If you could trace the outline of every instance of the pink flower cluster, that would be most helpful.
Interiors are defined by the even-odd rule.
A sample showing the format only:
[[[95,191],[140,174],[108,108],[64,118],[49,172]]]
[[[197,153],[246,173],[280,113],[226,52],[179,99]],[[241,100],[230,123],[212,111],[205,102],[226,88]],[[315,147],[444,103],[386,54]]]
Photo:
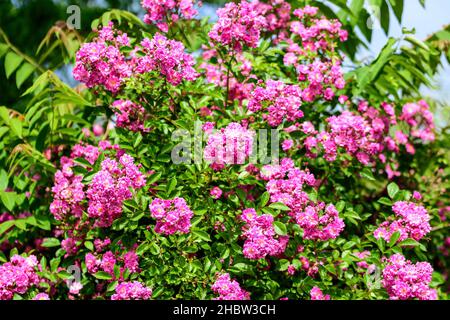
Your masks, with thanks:
[[[250,94],[254,87],[254,83],[250,82],[250,80],[255,78],[255,76],[250,74],[252,66],[249,60],[245,58],[243,54],[238,52],[235,53],[234,57],[236,61],[235,70],[240,72],[244,78],[243,81],[236,78],[233,73],[229,73],[225,61],[218,55],[217,50],[207,48],[209,47],[204,46],[203,58],[205,62],[200,65],[201,69],[205,70],[205,76],[207,81],[227,89],[228,86],[228,100],[238,100],[241,105],[243,101],[250,98]],[[212,58],[217,59],[217,65],[211,62]]]
[[[191,19],[199,12],[194,8],[195,0],[142,0],[141,3],[143,7],[147,12],[144,18],[144,22],[148,24],[153,24],[157,25],[160,30],[164,32],[168,32],[169,27],[167,22],[170,21],[177,22],[180,18]],[[199,6],[201,5],[201,1],[199,1]]]
[[[73,159],[78,158],[82,158],[86,159],[92,166],[95,163],[98,158],[100,154],[100,152],[99,148],[92,145],[86,144],[76,144],[72,149],[70,157]],[[100,148],[104,150],[107,148]]]
[[[321,202],[315,206],[307,206],[304,211],[296,215],[296,221],[304,230],[303,238],[308,239],[325,241],[329,239],[334,239],[341,233],[345,226],[344,222],[339,216],[339,214],[333,204],[329,204],[323,209],[325,203]],[[323,210],[323,214],[318,213]]]
[[[36,257],[33,254],[26,258],[19,255],[15,255],[11,257],[10,262],[7,262],[0,266],[0,300],[9,300],[13,299],[14,294],[24,294],[33,286],[38,285],[40,280],[36,273],[35,268],[38,264]]]
[[[125,154],[120,157],[119,162],[110,158],[106,158],[101,165],[101,170],[94,175],[86,193],[89,201],[87,211],[90,218],[96,219],[95,225],[99,227],[109,227],[122,213],[122,205],[124,201],[132,197],[131,189],[139,189],[145,186],[145,177],[139,170],[138,166],[134,165],[134,159],[130,156]]]
[[[394,254],[388,259],[385,258],[386,261],[386,265],[382,273],[383,278],[382,283],[392,300],[405,300],[417,298],[421,300],[437,300],[437,292],[429,287],[432,277],[433,267],[427,262],[419,262],[415,264],[408,260],[400,254]]]
[[[212,164],[214,168],[219,169],[223,168],[224,164],[243,164],[247,158],[251,155],[253,148],[253,144],[254,132],[247,129],[238,123],[230,123],[227,127],[220,130],[209,135],[207,144],[204,150],[204,159]]]
[[[286,66],[294,65],[298,75],[298,80],[302,82],[302,97],[303,101],[312,102],[317,98],[323,95],[326,100],[332,100],[335,94],[333,89],[344,89],[345,83],[341,66],[341,58],[335,49],[337,37],[341,41],[346,41],[348,35],[346,30],[343,31],[341,23],[337,20],[329,20],[324,17],[318,19],[313,17],[318,14],[318,8],[307,6],[302,9],[295,9],[294,14],[302,21],[295,21],[291,22],[290,29],[293,34],[298,36],[301,41],[300,45],[292,39],[287,39],[288,45],[287,52],[284,57],[284,62]]]
[[[269,165],[262,167],[261,176],[264,180],[268,180],[266,186],[266,190],[270,193],[270,202],[281,202],[290,208],[291,212],[289,213],[304,230],[303,238],[323,241],[336,238],[344,228],[344,222],[339,216],[337,211],[332,204],[325,206],[325,203],[321,202],[316,203],[311,200],[307,192],[304,190],[305,186],[313,187],[316,183],[315,176],[307,171],[301,170],[295,167],[293,160],[289,158],[283,158],[280,165]]]
[[[322,291],[319,287],[315,286],[310,290],[310,294],[311,300],[330,300],[330,295],[324,295]]]
[[[115,111],[117,127],[125,128],[134,132],[147,132],[150,130],[144,126],[144,122],[146,118],[146,112],[144,108],[140,105],[136,104],[129,100],[115,100],[112,105],[112,109]]]
[[[150,211],[153,218],[158,219],[155,228],[155,232],[162,234],[169,235],[173,234],[176,232],[185,233],[189,233],[191,225],[190,221],[193,215],[193,213],[186,203],[185,199],[177,197],[171,200],[166,200],[158,198],[155,198],[150,205]]]
[[[31,300],[50,300],[50,299],[47,293],[39,293],[37,294],[36,294],[34,298]]]
[[[410,133],[412,137],[417,138],[424,141],[434,141],[435,137],[433,130],[435,128],[433,114],[430,110],[429,106],[425,100],[421,100],[417,103],[408,103],[404,105],[402,109],[402,113],[399,119],[405,122],[409,125],[411,129]]]
[[[120,51],[120,46],[129,46],[130,44],[128,37],[120,31],[113,30],[113,25],[111,22],[108,26],[104,26],[98,33],[98,37],[91,42],[83,44],[76,56],[76,62],[73,70],[73,74],[75,79],[84,83],[90,88],[100,85],[105,87],[109,91],[113,93],[118,92],[124,79],[132,76],[132,67],[128,62],[126,58]]]
[[[263,117],[271,126],[279,126],[285,118],[288,122],[293,122],[303,117],[303,113],[300,109],[302,102],[302,93],[300,88],[296,85],[287,85],[280,81],[267,80],[264,87],[256,87],[252,93],[251,98],[248,103],[248,109],[252,112],[257,112],[261,110],[264,112]]]
[[[236,280],[231,280],[230,275],[226,273],[219,276],[211,287],[212,290],[220,296],[214,299],[217,300],[249,300],[250,296],[248,292],[242,289],[239,284]]]
[[[85,261],[86,267],[89,273],[94,274],[99,271],[103,271],[109,274],[114,277],[114,268],[119,262],[124,266],[120,266],[120,275],[122,275],[125,270],[127,270],[132,273],[135,273],[139,271],[139,259],[135,251],[131,250],[132,251],[127,251],[121,255],[116,255],[111,251],[107,251],[101,255],[101,259],[92,253],[85,254]]]
[[[383,222],[374,232],[374,237],[378,239],[381,238],[385,239],[386,241],[390,241],[391,236],[396,232],[400,232],[400,238],[396,241],[402,241],[408,238],[411,238],[418,241],[431,231],[431,227],[429,223],[430,217],[426,209],[422,206],[411,202],[403,201],[396,201],[393,206],[392,209],[398,219],[391,222],[387,221]]]
[[[277,32],[279,38],[287,38],[286,30],[290,21],[291,17],[291,5],[287,2],[283,0],[271,0],[267,3],[256,0],[251,3],[254,5],[254,10],[258,12],[260,16],[261,15],[265,17],[266,23],[264,27],[263,32]]]
[[[336,19],[329,20],[323,16],[320,18],[315,18],[319,12],[317,7],[306,6],[295,10],[294,15],[301,20],[299,21],[293,21],[290,26],[292,33],[293,33],[299,36],[304,46],[305,50],[309,50],[314,52],[320,50],[334,50],[334,44],[329,41],[338,38],[342,41],[346,41],[348,37],[348,32],[342,29],[342,24]]]
[[[362,260],[357,262],[356,263],[357,267],[363,269],[368,269],[370,266],[372,270],[372,268],[376,266],[374,265],[369,265],[365,259],[371,255],[371,252],[369,251],[364,251],[362,252],[354,252],[354,255],[358,258]]]
[[[281,236],[276,239],[276,235],[273,224],[274,220],[273,216],[269,214],[266,214],[258,216],[256,212],[253,208],[249,208],[242,211],[241,220],[247,223],[242,227],[243,232],[242,236],[246,239],[243,249],[244,256],[250,259],[259,259],[264,258],[268,255],[275,256],[282,254],[285,250],[289,240],[289,236]]]
[[[178,85],[183,80],[193,81],[197,78],[198,74],[193,67],[195,63],[194,58],[190,55],[184,52],[184,46],[181,42],[168,39],[157,32],[151,40],[147,38],[141,41],[140,46],[136,46],[129,57],[120,51],[121,47],[131,45],[127,35],[113,29],[113,25],[111,22],[108,26],[104,26],[98,33],[98,37],[94,38],[93,42],[85,43],[77,53],[76,62],[73,73],[75,79],[84,83],[90,88],[97,86],[103,86],[110,92],[115,93],[119,92],[124,81],[136,74],[140,74],[152,72],[158,72],[157,79],[160,74],[164,75],[168,82],[174,85]]]
[[[131,282],[125,282],[119,283],[115,289],[115,294],[111,295],[111,300],[148,300],[152,297],[152,292],[151,288],[146,287],[141,283],[137,281]]]
[[[62,169],[57,171],[54,178],[54,186],[52,187],[52,191],[54,198],[50,206],[50,211],[57,220],[64,220],[69,215],[73,215],[77,217],[81,217],[83,209],[81,203],[85,199],[84,186],[82,182],[83,176],[74,174],[72,169],[73,161],[66,157],[61,157]]]
[[[261,30],[267,25],[266,18],[255,9],[255,3],[243,0],[237,4],[233,2],[226,3],[224,8],[217,9],[218,20],[209,33],[209,37],[214,41],[219,43],[224,46],[228,46],[233,50],[240,52],[244,45],[251,47],[257,47],[261,32]]]
[[[116,263],[116,258],[114,254],[110,251],[106,251],[108,252],[104,253],[101,259],[97,258],[96,256],[91,253],[87,253],[85,257],[85,261],[86,267],[89,273],[94,274],[100,270],[110,274],[110,275],[114,275],[114,267]]]
[[[213,199],[219,199],[222,195],[223,191],[218,187],[217,186],[213,187],[210,191],[210,194]]]
[[[74,162],[74,159],[79,158],[85,159],[92,165],[96,162],[102,150],[111,149],[117,149],[117,146],[113,146],[107,141],[99,141],[99,148],[88,144],[78,144],[73,147],[71,151],[70,158],[65,156],[60,158],[61,169],[56,172],[54,179],[55,179],[52,191],[54,197],[50,207],[50,211],[57,220],[64,220],[72,216],[78,218],[82,217],[83,207],[82,203],[85,198],[84,186],[82,182],[83,176],[74,174],[72,167],[79,164]]]
[[[434,127],[433,118],[429,111],[425,102],[418,104],[408,104],[404,106],[402,115],[397,117],[393,106],[387,103],[381,103],[381,111],[369,105],[367,101],[361,101],[358,105],[358,112],[344,111],[341,114],[327,118],[328,129],[318,133],[312,124],[304,122],[301,129],[307,136],[304,142],[308,157],[317,157],[321,145],[324,153],[323,157],[328,161],[335,161],[341,150],[355,158],[364,165],[375,164],[378,160],[385,165],[385,170],[389,179],[400,174],[394,170],[398,163],[391,157],[386,156],[388,152],[399,153],[401,144],[405,146],[406,152],[414,155],[415,151],[411,138],[418,138],[424,141],[431,140],[435,137],[433,131]],[[399,121],[409,127],[409,134],[398,129],[391,138],[392,127],[399,125]],[[419,105],[423,107],[413,107]]]
[[[141,48],[136,50],[138,50],[145,55],[143,56],[136,56],[132,59],[135,64],[135,72],[142,74],[145,73],[156,71],[165,76],[168,82],[173,85],[178,85],[182,80],[193,81],[198,77],[198,74],[193,67],[195,63],[194,59],[191,55],[184,52],[185,49],[183,43],[175,40],[168,39],[163,35],[156,33],[150,41],[147,37],[141,41]]]

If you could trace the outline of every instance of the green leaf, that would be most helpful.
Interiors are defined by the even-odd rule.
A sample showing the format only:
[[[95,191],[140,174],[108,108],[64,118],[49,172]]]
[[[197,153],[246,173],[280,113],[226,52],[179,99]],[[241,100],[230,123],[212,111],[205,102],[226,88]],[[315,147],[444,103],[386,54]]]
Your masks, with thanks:
[[[1,169],[0,172],[0,190],[5,190],[7,188],[8,184],[9,181],[7,172],[5,170]]]
[[[389,243],[389,247],[391,247],[395,245],[400,236],[400,232],[398,231],[397,231],[393,233],[390,239]]]
[[[50,262],[50,269],[52,272],[56,272],[57,268],[58,268],[61,261],[60,258],[53,258]]]
[[[279,269],[280,271],[284,271],[287,270],[290,264],[289,260],[285,259],[280,259],[282,260],[279,260],[280,267]]]
[[[157,244],[153,242],[152,244],[151,242],[150,249],[150,253],[154,255],[158,255],[160,253],[160,249],[158,245]]]
[[[174,190],[177,185],[177,181],[176,177],[173,177],[170,181],[167,187],[167,194],[169,194]]]
[[[264,207],[268,202],[270,198],[270,195],[267,191],[263,193],[260,198],[260,207]]]
[[[402,19],[403,12],[404,6],[404,0],[389,0],[390,3],[394,13],[399,23],[401,23]]]
[[[408,36],[405,36],[405,40],[415,45],[416,46],[421,48],[427,51],[431,51],[430,50],[429,46],[425,43],[421,41],[410,35],[406,35]]]
[[[3,106],[1,106],[0,109],[0,117],[5,123],[5,124],[9,125],[10,121],[9,109]]]
[[[192,232],[195,237],[195,238],[200,239],[206,241],[211,241],[210,237],[208,233],[204,231],[196,229],[192,230]]]
[[[0,58],[3,57],[4,53],[5,55],[6,53],[9,49],[9,46],[7,44],[1,43],[0,44]]]
[[[42,152],[44,149],[47,136],[48,138],[48,134],[50,131],[50,126],[47,124],[40,129],[38,136],[37,136],[35,145],[36,149],[37,150]]]
[[[136,254],[140,256],[141,255],[149,248],[149,244],[146,242],[144,242],[142,243],[138,246],[136,250]]]
[[[86,241],[85,240],[84,245],[88,250],[93,251],[94,251],[94,246],[92,242],[90,241]]]
[[[68,272],[64,270],[63,270],[59,272],[58,272],[57,276],[62,279],[65,280],[72,278],[72,274],[71,274]]]
[[[390,16],[389,7],[387,3],[383,0],[381,6],[381,25],[386,35],[388,35],[389,31],[390,20]]]
[[[271,208],[284,211],[291,211],[291,209],[289,207],[282,203],[278,202],[274,203],[272,203],[268,206]]]
[[[0,198],[2,201],[5,207],[10,211],[12,211],[15,206],[16,201],[17,197],[17,193],[15,192],[8,192],[0,191]]]
[[[114,277],[108,273],[103,271],[98,271],[98,272],[94,274],[94,277],[101,280],[110,280]]]
[[[108,284],[107,288],[107,292],[111,292],[114,291],[118,284],[118,281],[114,281],[112,282],[109,284]]]
[[[45,247],[55,247],[60,246],[60,241],[56,238],[45,238],[43,241],[42,246]]]
[[[229,271],[236,274],[245,273],[253,273],[252,270],[251,266],[245,263],[235,263],[231,268],[230,266]]]
[[[361,176],[366,178],[367,179],[371,181],[376,181],[370,168],[365,168],[360,172]]]
[[[346,204],[345,201],[340,201],[336,204],[335,208],[336,206],[336,210],[340,213],[343,212],[344,209]]]
[[[409,238],[408,239],[404,239],[406,240],[400,242],[399,245],[400,246],[419,246],[420,244],[416,240]]]
[[[380,198],[377,202],[388,206],[392,206],[392,201],[386,197],[381,197],[383,198]]]
[[[22,121],[21,121],[17,118],[12,118],[10,121],[10,126],[13,133],[20,138],[22,138],[22,131],[23,129],[22,125]]]
[[[7,259],[5,255],[1,250],[0,253],[0,263],[4,263],[7,262]]]
[[[287,233],[287,229],[286,225],[281,222],[277,221],[274,222],[274,226],[275,232],[279,235],[286,235]]]
[[[25,220],[26,219],[18,219],[16,220],[15,221],[15,226],[22,230],[26,231],[27,229],[27,224]]]
[[[9,78],[13,72],[17,69],[23,60],[23,58],[15,53],[11,51],[7,53],[5,60],[5,70],[7,78],[9,79]]]
[[[383,68],[395,52],[395,48],[394,45],[396,44],[397,40],[393,38],[390,38],[384,47],[379,55],[371,65],[360,68],[355,71],[357,78],[358,84],[358,88],[361,92],[363,90],[371,83],[376,79]]]
[[[35,69],[36,68],[32,65],[28,63],[24,63],[19,69],[16,73],[16,84],[19,89],[21,86],[28,78],[33,72]]]
[[[391,199],[395,199],[394,198],[399,191],[399,188],[397,184],[393,182],[392,181],[387,187],[388,194]]]
[[[162,174],[163,173],[159,172],[154,174],[149,178],[147,183],[150,185],[154,184],[157,181],[161,178]]]
[[[15,225],[15,221],[13,220],[8,220],[10,221],[6,221],[0,224],[0,235],[2,234]]]
[[[376,242],[381,252],[384,252],[385,248],[385,240],[382,238],[378,238]]]

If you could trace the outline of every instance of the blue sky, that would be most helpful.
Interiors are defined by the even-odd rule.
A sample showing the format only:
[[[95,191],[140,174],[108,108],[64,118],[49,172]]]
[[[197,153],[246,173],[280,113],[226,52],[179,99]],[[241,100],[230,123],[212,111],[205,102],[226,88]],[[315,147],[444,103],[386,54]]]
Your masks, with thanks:
[[[396,20],[391,22],[389,34],[394,37],[400,37],[402,34],[402,26],[409,29],[416,28],[416,37],[420,39],[424,39],[429,35],[439,30],[445,25],[450,23],[450,0],[427,0],[425,9],[420,5],[418,0],[405,0],[405,8],[401,27]],[[450,106],[450,66],[445,62],[444,67],[436,78],[436,82],[439,87],[437,90],[423,90],[424,94],[427,94],[444,102]],[[370,48],[371,55],[376,56],[388,39],[382,30],[379,29],[374,31],[374,36]]]

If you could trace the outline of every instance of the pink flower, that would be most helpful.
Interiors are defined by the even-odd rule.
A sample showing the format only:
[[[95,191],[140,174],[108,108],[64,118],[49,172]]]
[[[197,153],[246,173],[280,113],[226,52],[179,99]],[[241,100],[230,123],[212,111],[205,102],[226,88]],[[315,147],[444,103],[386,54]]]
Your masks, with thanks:
[[[131,282],[125,282],[119,283],[115,289],[115,294],[111,295],[111,300],[149,300],[152,295],[152,291],[150,288],[146,287],[141,283],[137,281]]]
[[[103,135],[104,134],[104,130],[102,126],[98,124],[95,124],[93,127],[93,131],[94,135],[98,137],[99,136]]]
[[[204,150],[204,159],[212,164],[222,165],[225,164],[243,164],[246,158],[249,157],[252,152],[254,132],[245,128],[237,123],[230,123],[228,126],[215,133],[209,135],[207,144]]]
[[[193,217],[193,213],[187,205],[185,199],[177,197],[171,200],[164,200],[156,197],[150,205],[150,210],[152,217],[156,219],[157,223],[155,227],[155,232],[167,235],[173,234],[177,232],[184,233],[189,233],[191,225],[190,219]]]
[[[301,170],[295,167],[292,159],[288,158],[283,158],[280,165],[267,165],[262,168],[261,178],[268,181],[266,185],[266,190],[270,193],[270,202],[281,202],[291,209],[290,215],[304,231],[303,237],[306,239],[319,240],[323,241],[336,238],[344,228],[344,222],[339,216],[335,207],[331,204],[326,206],[325,203],[312,201],[305,188],[314,186],[316,182],[314,175],[306,171]]]
[[[262,117],[273,127],[280,125],[285,118],[288,122],[293,122],[303,117],[303,113],[300,109],[302,102],[302,96],[301,89],[295,85],[287,85],[280,81],[267,80],[264,87],[256,87],[249,101],[248,106],[249,111],[254,113],[259,112],[263,113]]]
[[[26,258],[19,255],[15,255],[11,257],[10,261],[0,265],[0,300],[12,300],[15,294],[23,295],[32,287],[38,285],[40,281],[39,277],[36,273],[36,267],[38,264],[36,256],[32,255]]]
[[[219,199],[222,195],[222,190],[218,187],[216,186],[211,189],[210,194],[213,199]]]
[[[420,201],[422,198],[422,196],[420,192],[416,191],[414,191],[413,194],[413,198],[416,200]]]
[[[374,238],[382,238],[389,242],[391,237],[395,232],[399,232],[400,236],[397,241],[399,242],[409,238],[419,241],[427,234],[431,231],[431,227],[429,223],[430,217],[427,211],[424,207],[411,202],[401,201],[396,201],[392,208],[397,218],[397,219],[391,222],[387,221],[383,222],[374,232]]]
[[[290,275],[294,275],[296,271],[296,269],[294,265],[289,265],[287,269],[288,274]]]
[[[34,300],[50,300],[50,299],[47,293],[38,293],[38,295],[37,293],[33,299]]]
[[[233,2],[226,3],[225,7],[217,10],[218,20],[209,33],[209,37],[213,40],[225,46],[228,46],[237,51],[241,51],[243,46],[256,47],[259,40],[261,31],[266,25],[266,18],[257,11],[253,2],[248,2],[244,0],[237,4]]]
[[[148,24],[152,24],[157,25],[160,30],[164,32],[168,32],[168,28],[167,21],[171,20],[175,22],[181,17],[187,19],[191,19],[199,12],[194,8],[195,0],[142,0],[141,3],[143,7],[147,12],[144,18],[144,22]],[[199,1],[199,6],[201,3]]]
[[[327,294],[328,295],[324,295],[319,287],[315,286],[311,289],[310,293],[311,299],[312,300],[330,300],[330,296]]]
[[[120,158],[118,163],[115,159],[106,158],[101,165],[101,170],[94,175],[86,193],[89,200],[87,212],[90,218],[96,219],[95,225],[101,227],[107,227],[111,225],[115,219],[121,216],[122,212],[122,205],[124,201],[132,197],[132,190],[139,189],[145,185],[145,177],[139,170],[138,166],[134,165],[134,158],[124,153]]]
[[[283,151],[286,151],[292,148],[294,144],[293,140],[289,139],[282,141],[282,147]]]
[[[134,273],[139,271],[139,258],[135,251],[129,251],[123,255],[123,261],[124,267],[128,269],[131,273]]]
[[[171,85],[179,85],[183,80],[192,81],[196,79],[199,76],[194,67],[195,62],[193,57],[185,52],[185,49],[183,43],[173,40],[168,39],[163,35],[156,33],[151,40],[145,38],[141,43],[141,47],[136,50],[144,55],[142,56],[135,55],[132,60],[135,64],[134,72],[141,74],[153,72],[157,72],[159,78],[161,73]]]
[[[231,280],[230,275],[226,273],[219,276],[215,282],[210,288],[216,293],[220,296],[214,299],[216,300],[249,300],[249,293],[241,288],[239,284],[236,280]]]
[[[98,33],[98,37],[93,39],[94,42],[84,43],[76,55],[76,62],[73,71],[74,79],[84,83],[89,88],[97,86],[102,86],[107,90],[113,93],[117,93],[120,89],[124,79],[130,77],[132,73],[132,67],[128,62],[126,58],[119,50],[121,46],[129,44],[123,43],[124,35],[119,31],[114,30],[112,21],[108,26],[103,26]]]
[[[78,295],[80,291],[83,287],[83,285],[79,282],[73,281],[75,282],[72,282],[69,288],[69,293],[71,294]]]
[[[149,128],[145,128],[144,123],[147,117],[145,109],[143,107],[128,100],[117,100],[113,102],[111,109],[115,111],[117,127],[125,128],[134,132],[148,132]]]
[[[428,288],[432,278],[433,267],[427,262],[419,262],[415,264],[412,263],[400,254],[394,254],[388,260],[385,257],[386,265],[382,273],[383,278],[382,283],[392,300],[406,300],[416,298],[423,300],[437,300],[437,294],[434,289]]]
[[[250,259],[260,259],[265,257],[268,255],[275,256],[284,252],[289,239],[288,236],[277,236],[273,224],[273,216],[269,214],[258,216],[253,208],[249,208],[242,211],[241,220],[246,223],[242,229],[243,231],[242,236],[246,239],[244,244],[243,251],[244,256]]]

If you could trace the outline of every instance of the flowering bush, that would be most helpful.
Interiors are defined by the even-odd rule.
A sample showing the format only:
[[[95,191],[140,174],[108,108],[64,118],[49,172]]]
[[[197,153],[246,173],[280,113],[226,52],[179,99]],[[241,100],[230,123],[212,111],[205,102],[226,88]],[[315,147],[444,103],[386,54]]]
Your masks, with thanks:
[[[17,164],[0,171],[0,299],[84,299],[139,300],[176,298],[233,300],[250,299],[444,299],[448,297],[450,190],[446,133],[434,123],[434,101],[400,89],[392,94],[380,94],[388,56],[402,57],[388,46],[372,64],[345,70],[342,66],[349,47],[345,44],[356,36],[344,21],[330,16],[326,7],[297,6],[283,0],[231,2],[217,10],[218,21],[196,20],[200,0],[142,1],[145,25],[129,12],[123,14],[130,21],[95,21],[93,31],[74,56],[73,77],[81,83],[74,89],[63,83],[50,71],[43,73],[25,93],[37,104],[25,108],[23,115],[1,108],[0,136],[5,135],[0,161],[5,166],[16,158]],[[37,109],[52,102],[50,109]],[[37,101],[50,92],[51,98]],[[193,27],[193,34],[183,33]]]

